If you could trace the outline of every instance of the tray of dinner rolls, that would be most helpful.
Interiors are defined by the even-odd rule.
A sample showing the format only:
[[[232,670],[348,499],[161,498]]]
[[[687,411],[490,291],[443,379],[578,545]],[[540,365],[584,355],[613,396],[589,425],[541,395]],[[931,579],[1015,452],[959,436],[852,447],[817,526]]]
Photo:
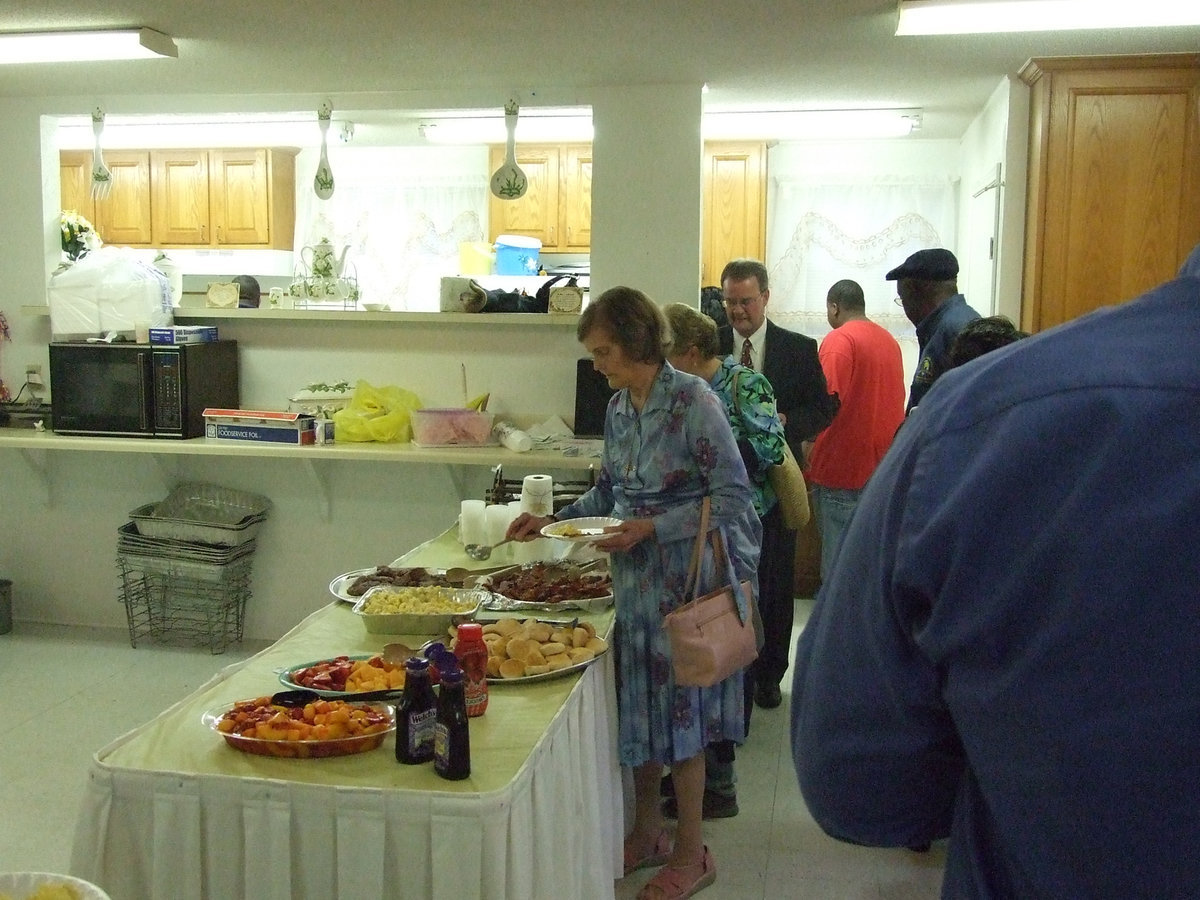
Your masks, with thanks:
[[[593,625],[585,621],[547,621],[531,618],[505,617],[483,625],[483,638],[488,648],[487,675],[491,683],[524,682],[558,677],[587,667],[608,649],[608,642],[598,635]]]

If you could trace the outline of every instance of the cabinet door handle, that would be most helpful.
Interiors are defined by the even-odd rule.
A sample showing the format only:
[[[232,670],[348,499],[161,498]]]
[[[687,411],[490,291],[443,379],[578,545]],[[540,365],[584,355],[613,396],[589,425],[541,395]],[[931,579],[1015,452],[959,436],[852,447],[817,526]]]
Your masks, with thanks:
[[[549,244],[553,246],[557,243],[555,236],[555,227],[551,226],[548,231],[549,240]]]

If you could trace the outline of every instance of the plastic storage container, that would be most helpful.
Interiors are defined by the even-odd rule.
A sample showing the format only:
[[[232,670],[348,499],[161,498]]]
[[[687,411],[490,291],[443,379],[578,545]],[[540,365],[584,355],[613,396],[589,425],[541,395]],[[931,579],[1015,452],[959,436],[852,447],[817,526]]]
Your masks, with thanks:
[[[499,235],[495,245],[495,275],[536,275],[539,269],[540,251],[542,245],[540,239],[516,235]]]
[[[425,408],[413,410],[410,416],[414,442],[422,447],[475,446],[491,445],[497,443],[492,431],[494,414],[466,408]]]

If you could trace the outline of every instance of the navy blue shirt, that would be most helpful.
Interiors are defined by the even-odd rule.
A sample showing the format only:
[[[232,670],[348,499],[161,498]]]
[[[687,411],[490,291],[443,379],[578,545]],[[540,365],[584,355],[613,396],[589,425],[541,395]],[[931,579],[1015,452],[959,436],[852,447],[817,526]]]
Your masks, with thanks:
[[[1130,303],[1104,309],[999,350],[943,375],[905,425],[863,493],[834,568],[797,645],[792,710],[793,758],[804,797],[816,821],[834,838],[878,846],[910,846],[949,835],[943,898],[1195,898],[1200,890],[1200,421],[1200,278],[1180,278]]]
[[[949,350],[956,336],[968,322],[980,318],[979,313],[969,306],[962,294],[956,294],[946,300],[915,327],[920,352],[910,391],[906,412],[917,405],[934,382],[949,366]]]

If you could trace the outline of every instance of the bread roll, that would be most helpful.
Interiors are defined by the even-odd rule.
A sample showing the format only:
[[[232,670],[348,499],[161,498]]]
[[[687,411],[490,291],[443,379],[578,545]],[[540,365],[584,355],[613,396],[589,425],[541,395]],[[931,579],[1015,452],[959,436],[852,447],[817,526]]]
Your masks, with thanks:
[[[499,619],[495,622],[496,630],[503,635],[510,635],[517,631],[521,626],[519,619],[509,617]]]
[[[523,659],[527,667],[544,665],[548,662],[545,656],[536,646],[526,653]]]
[[[540,649],[543,655],[548,659],[552,656],[565,653],[567,649],[568,645],[555,641],[550,641],[542,644]]]
[[[499,673],[502,678],[516,678],[523,677],[526,673],[526,666],[522,661],[514,659],[506,659],[499,665]]]
[[[531,665],[525,667],[525,676],[531,676],[544,674],[550,671],[549,665]]]
[[[607,643],[604,639],[597,637],[592,637],[586,645],[587,648],[592,650],[598,655],[607,649]]]
[[[503,661],[500,656],[489,655],[486,664],[486,673],[488,677],[496,677],[501,676],[501,666]]]
[[[551,670],[556,670],[565,668],[573,663],[570,657],[565,651],[554,655],[547,656],[546,660],[547,664]]]
[[[574,647],[567,651],[567,654],[574,663],[585,662],[595,658],[596,654],[594,651],[586,647]]]
[[[506,655],[510,658],[524,661],[525,657],[539,645],[526,638],[513,637],[507,643],[505,647]]]
[[[527,627],[530,638],[541,643],[549,641],[553,630],[549,624],[541,622],[536,622],[532,625]]]
[[[584,627],[575,627],[572,632],[571,645],[576,648],[580,648],[585,647],[588,641],[593,635],[588,632]]]

